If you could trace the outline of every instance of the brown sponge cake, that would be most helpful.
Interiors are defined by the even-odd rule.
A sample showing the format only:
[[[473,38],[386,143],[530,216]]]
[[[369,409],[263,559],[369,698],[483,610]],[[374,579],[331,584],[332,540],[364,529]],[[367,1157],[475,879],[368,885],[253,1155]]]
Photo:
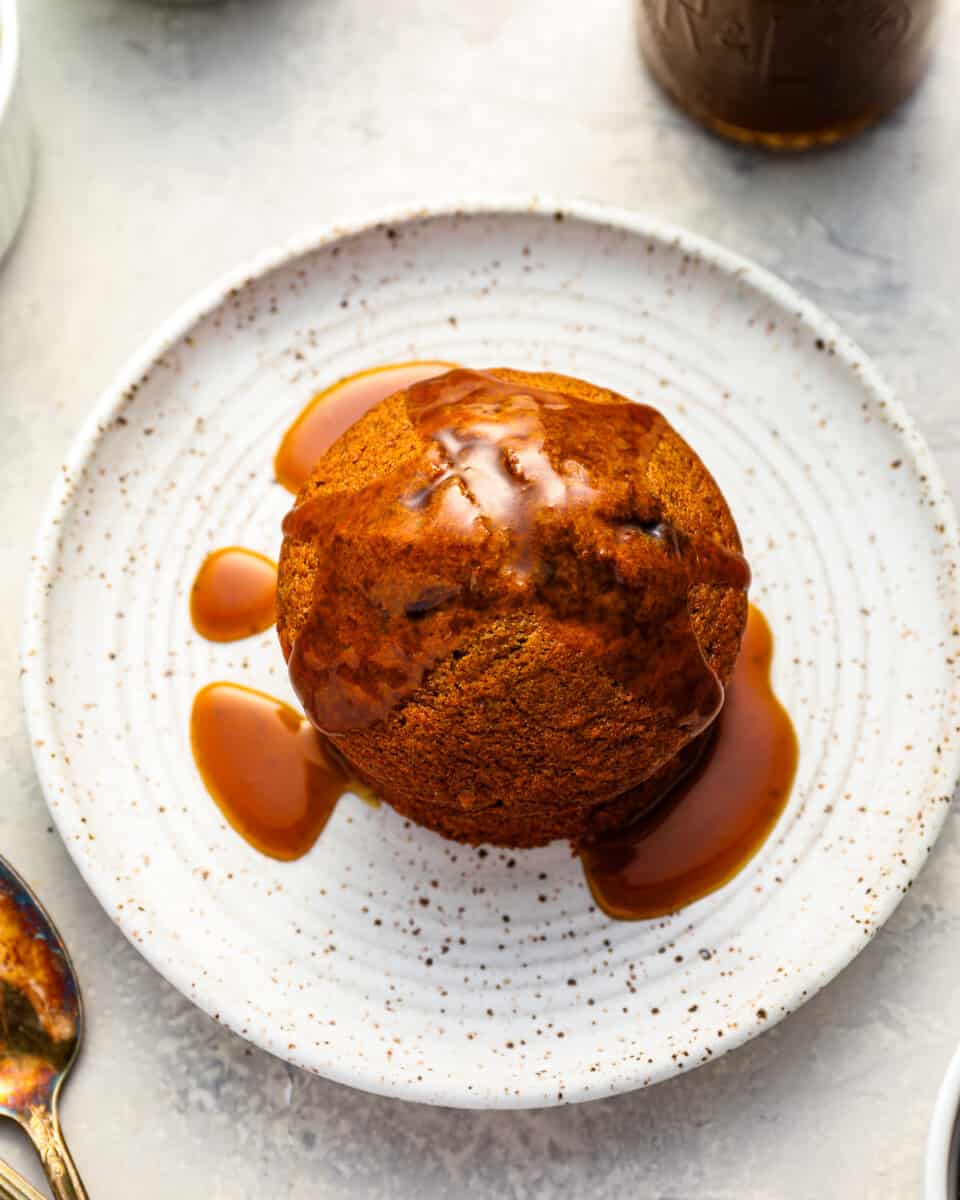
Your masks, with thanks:
[[[705,466],[657,411],[575,378],[498,369],[487,372],[456,370],[388,397],[353,426],[323,455],[285,522],[279,574],[278,631],[295,688],[310,719],[335,745],[354,771],[398,811],[450,838],[520,847],[568,837],[575,843],[628,819],[661,795],[665,781],[679,774],[717,713],[746,627],[748,572],[730,509]]]

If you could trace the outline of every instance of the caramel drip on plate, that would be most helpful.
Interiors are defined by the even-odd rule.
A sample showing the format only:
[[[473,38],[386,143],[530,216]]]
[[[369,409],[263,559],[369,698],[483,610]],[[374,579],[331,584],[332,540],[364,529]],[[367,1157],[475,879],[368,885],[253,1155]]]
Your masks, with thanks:
[[[307,720],[288,705],[266,694],[229,682],[215,682],[202,689],[195,698],[191,718],[191,743],[196,764],[207,790],[235,830],[264,855],[283,860],[299,859],[314,844],[342,793],[348,788],[346,775]]]
[[[773,692],[770,676],[774,641],[764,616],[751,605],[743,647],[727,691],[725,704],[696,767],[653,809],[633,826],[582,849],[584,870],[596,903],[610,916],[622,919],[652,918],[672,912],[718,889],[741,869],[763,845],[787,802],[797,765],[798,744],[790,718]]]
[[[275,457],[274,468],[277,480],[289,491],[296,494],[307,480],[318,460],[340,435],[383,399],[415,382],[448,371],[453,364],[437,361],[409,362],[366,370],[344,378],[317,394],[301,412],[285,433]]]
[[[277,566],[272,560],[249,549],[234,546],[218,550],[207,556],[199,570],[191,590],[190,607],[193,626],[202,637],[215,642],[228,642],[242,639],[267,630],[276,623]]]

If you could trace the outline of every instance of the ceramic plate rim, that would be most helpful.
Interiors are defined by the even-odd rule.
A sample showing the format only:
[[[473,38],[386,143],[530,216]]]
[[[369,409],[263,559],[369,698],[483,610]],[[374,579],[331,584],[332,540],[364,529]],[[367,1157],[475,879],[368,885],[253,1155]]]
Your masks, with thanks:
[[[230,999],[195,985],[184,968],[135,938],[129,917],[117,909],[111,874],[76,854],[67,835],[68,815],[50,801],[65,778],[59,762],[35,753],[37,740],[55,740],[46,703],[46,685],[26,668],[30,649],[44,644],[45,574],[58,555],[59,517],[70,504],[70,482],[95,452],[102,433],[124,405],[125,397],[158,358],[237,289],[329,244],[389,225],[398,226],[435,219],[531,215],[545,218],[560,215],[596,226],[625,231],[674,250],[681,246],[790,311],[827,341],[850,370],[855,362],[864,385],[884,402],[904,447],[925,479],[929,518],[943,524],[941,552],[952,577],[952,599],[960,607],[960,534],[955,511],[937,463],[908,412],[868,356],[825,313],[782,280],[747,257],[674,224],[624,208],[576,201],[557,201],[540,196],[524,199],[492,197],[379,211],[352,222],[330,224],[296,238],[230,272],[183,303],[129,359],[76,434],[44,508],[26,584],[21,657],[24,706],[35,767],[50,813],[74,862],[99,903],[139,953],[180,992],[221,1023],[240,1034],[240,1022],[232,1020]],[[530,1096],[475,1096],[454,1084],[445,1084],[428,1098],[404,1080],[378,1077],[355,1067],[333,1072],[325,1068],[322,1074],[343,1083],[385,1096],[464,1108],[514,1108],[550,1106],[551,1100]],[[837,936],[810,976],[798,975],[782,1009],[765,1023],[765,1030],[801,1006],[841,972],[869,942],[853,929],[846,938]],[[950,809],[945,803],[931,816],[927,838],[914,839],[904,860],[893,873],[903,886],[886,890],[876,916],[875,930],[886,922],[920,871]],[[960,775],[960,739],[951,740],[943,771],[951,797]],[[584,1081],[569,1081],[562,1105],[600,1097],[585,1092]],[[632,1077],[621,1077],[606,1095],[618,1094],[644,1086],[640,1068]],[[940,711],[940,727],[951,724],[951,710],[960,710],[960,688],[954,690]],[[725,1040],[723,1054],[751,1039],[759,1031],[742,1027]],[[284,1038],[277,1036],[255,1043],[285,1060]]]

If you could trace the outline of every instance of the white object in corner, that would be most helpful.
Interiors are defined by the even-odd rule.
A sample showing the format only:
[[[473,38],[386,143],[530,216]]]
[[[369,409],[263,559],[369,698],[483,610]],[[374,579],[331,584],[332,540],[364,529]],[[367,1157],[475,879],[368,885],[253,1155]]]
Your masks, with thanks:
[[[960,1106],[960,1049],[957,1049],[939,1090],[931,1122],[927,1143],[924,1200],[954,1200],[958,1191],[958,1153],[960,1149],[960,1124],[957,1119]]]
[[[29,131],[22,96],[19,59],[19,28],[16,0],[0,0],[0,258],[5,253],[15,236],[26,208],[30,189],[32,158]]]

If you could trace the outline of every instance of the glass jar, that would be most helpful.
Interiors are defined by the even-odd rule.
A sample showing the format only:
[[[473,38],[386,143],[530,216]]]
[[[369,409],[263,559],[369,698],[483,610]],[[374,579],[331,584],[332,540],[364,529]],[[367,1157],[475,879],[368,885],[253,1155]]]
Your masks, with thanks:
[[[937,0],[637,0],[638,34],[642,53],[655,78],[686,111],[722,135],[771,147],[797,149],[832,142],[856,132],[897,106],[919,82],[929,59]]]

